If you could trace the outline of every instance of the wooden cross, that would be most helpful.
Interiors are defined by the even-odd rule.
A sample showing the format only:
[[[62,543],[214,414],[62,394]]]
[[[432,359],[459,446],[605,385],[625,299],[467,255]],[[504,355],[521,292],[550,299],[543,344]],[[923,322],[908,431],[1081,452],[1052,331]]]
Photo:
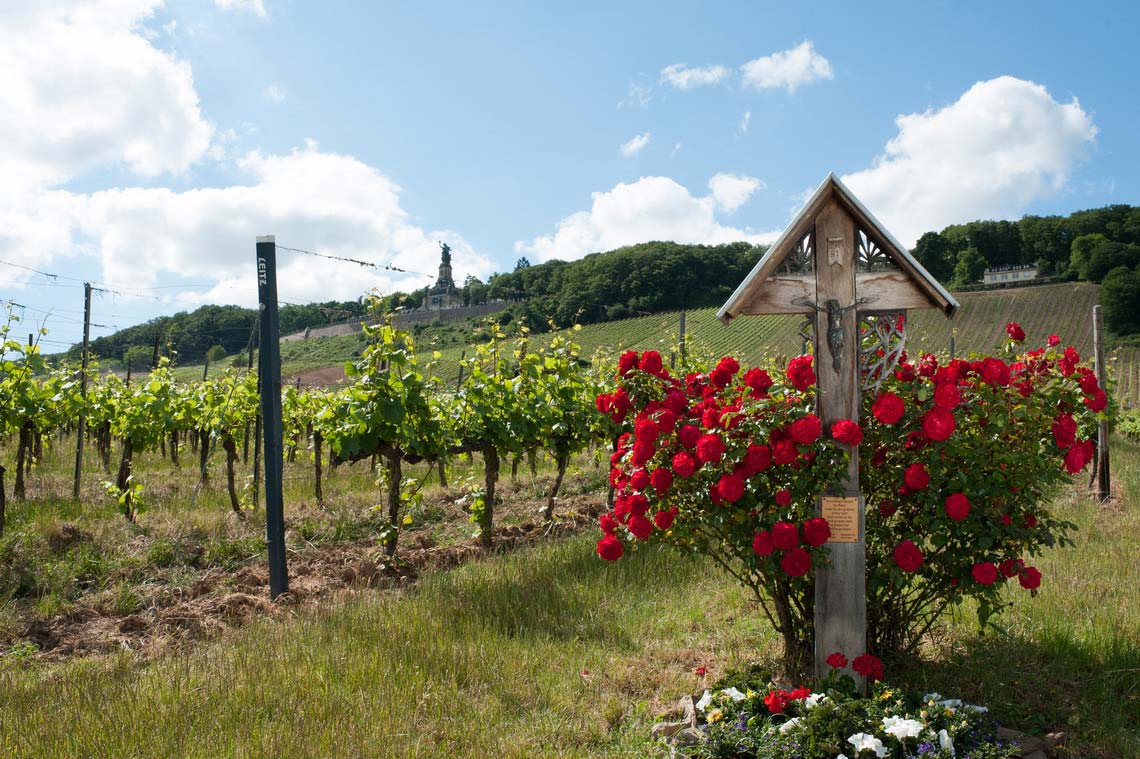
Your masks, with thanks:
[[[826,429],[841,418],[858,421],[866,367],[861,367],[860,320],[874,314],[894,316],[915,308],[940,308],[949,318],[959,307],[953,297],[898,243],[834,175],[829,175],[778,240],[774,243],[717,314],[725,324],[738,315],[805,314],[814,327],[817,385],[817,413]],[[821,494],[816,508],[831,524],[832,534],[827,546],[831,566],[816,571],[815,622],[815,676],[822,677],[828,672],[827,656],[838,651],[852,658],[866,651],[866,553],[864,537],[864,500],[860,490],[858,449],[852,449],[844,481],[835,492]],[[901,341],[896,348],[884,346],[885,360],[874,368],[871,381],[888,373],[901,350]]]

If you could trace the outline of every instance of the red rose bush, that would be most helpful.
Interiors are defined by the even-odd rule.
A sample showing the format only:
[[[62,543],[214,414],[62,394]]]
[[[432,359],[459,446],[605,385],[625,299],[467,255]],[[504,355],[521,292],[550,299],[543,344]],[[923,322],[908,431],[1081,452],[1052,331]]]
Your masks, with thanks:
[[[1093,450],[1090,439],[1108,400],[1076,352],[1050,339],[1048,347],[1017,354],[1024,334],[1011,322],[1005,355],[948,361],[926,353],[913,363],[905,355],[876,390],[864,393],[861,421],[840,420],[826,426],[814,413],[816,370],[810,355],[793,359],[784,370],[741,367],[734,358],[722,358],[711,371],[672,376],[655,353],[622,355],[615,389],[598,397],[597,408],[622,430],[612,455],[610,481],[616,494],[612,511],[602,516],[598,555],[611,561],[642,542],[659,541],[705,554],[753,591],[762,610],[783,638],[788,667],[801,667],[809,661],[813,635],[814,571],[825,564],[830,525],[816,514],[817,498],[841,481],[851,451],[859,452],[861,487],[866,499],[868,648],[882,653],[911,650],[946,608],[973,598],[983,624],[1004,606],[1002,588],[1010,583],[1033,594],[1046,579],[1030,562],[1045,548],[1066,544],[1072,525],[1056,517],[1047,506],[1060,485],[1090,462]]]
[[[1025,336],[1019,324],[1010,322],[1004,356],[951,360],[926,354],[913,363],[904,359],[876,392],[864,397],[865,421],[860,463],[860,485],[866,497],[867,593],[869,647],[882,652],[912,650],[945,609],[972,598],[982,624],[1010,603],[1001,591],[1006,584],[1035,593],[1043,578],[1030,560],[1047,548],[1067,544],[1073,526],[1050,511],[1049,503],[1061,485],[1091,462],[1097,416],[1100,388],[1073,348],[1060,349],[1052,337],[1046,347],[1019,354]]]
[[[813,412],[815,375],[811,357],[795,358],[781,375],[755,368],[742,373],[736,360],[725,357],[709,372],[675,377],[654,361],[652,371],[644,370],[645,358],[628,352],[619,363],[619,387],[600,398],[597,405],[624,427],[613,456],[610,480],[616,491],[613,510],[601,517],[603,536],[598,545],[598,555],[611,560],[621,556],[625,547],[658,540],[706,554],[752,589],[766,615],[783,636],[788,653],[803,658],[811,639],[813,570],[826,559],[824,545],[831,533],[827,521],[815,515],[816,495],[839,481],[852,446],[858,446],[863,433],[854,422],[827,430]]]

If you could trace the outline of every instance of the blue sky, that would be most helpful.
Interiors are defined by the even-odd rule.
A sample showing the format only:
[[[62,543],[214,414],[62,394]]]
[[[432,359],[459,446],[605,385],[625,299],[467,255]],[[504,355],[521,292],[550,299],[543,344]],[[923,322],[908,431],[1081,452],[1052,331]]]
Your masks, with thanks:
[[[0,260],[106,284],[117,292],[96,297],[94,334],[207,302],[251,303],[253,235],[275,232],[281,244],[433,273],[441,238],[452,244],[459,276],[512,269],[517,258],[570,258],[646,239],[710,242],[771,239],[827,171],[835,171],[904,242],[950,223],[1138,202],[1138,120],[1132,35],[1140,25],[1136,6],[1056,4],[894,4],[494,3],[490,9],[467,3],[305,2],[294,0],[44,0],[0,15],[0,151]],[[425,277],[404,277],[282,253],[282,298],[297,301],[356,297],[367,289],[411,289],[431,282]],[[53,341],[77,340],[81,288],[0,264],[0,298],[24,304],[31,319],[45,318]]]

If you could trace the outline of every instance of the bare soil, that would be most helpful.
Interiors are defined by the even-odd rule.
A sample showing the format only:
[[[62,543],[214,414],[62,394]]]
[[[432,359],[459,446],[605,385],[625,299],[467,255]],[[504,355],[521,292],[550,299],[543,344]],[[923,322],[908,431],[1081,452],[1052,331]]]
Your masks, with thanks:
[[[425,573],[450,569],[469,561],[524,546],[551,537],[572,533],[591,526],[605,507],[605,494],[569,494],[561,498],[556,521],[550,524],[530,522],[496,528],[493,548],[487,552],[474,537],[447,545],[435,545],[428,535],[408,533],[394,558],[388,557],[375,539],[307,546],[288,555],[290,591],[275,601],[268,600],[268,571],[263,559],[235,570],[211,568],[193,573],[157,571],[152,580],[136,587],[144,610],[128,614],[116,612],[105,591],[81,599],[63,614],[30,622],[13,643],[28,642],[38,647],[37,660],[55,661],[129,651],[146,660],[166,650],[217,637],[252,620],[292,615],[301,607],[328,602],[346,594],[392,590],[408,586]],[[526,504],[534,514],[538,502]],[[66,533],[64,540],[81,538]]]

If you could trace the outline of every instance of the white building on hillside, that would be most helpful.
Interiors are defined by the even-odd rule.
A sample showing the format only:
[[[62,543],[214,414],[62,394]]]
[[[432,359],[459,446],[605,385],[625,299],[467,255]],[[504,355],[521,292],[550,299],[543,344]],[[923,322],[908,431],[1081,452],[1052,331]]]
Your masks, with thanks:
[[[985,285],[998,284],[1005,284],[1013,282],[1021,282],[1038,278],[1039,270],[1037,264],[1024,264],[990,268],[984,269],[983,280]]]

